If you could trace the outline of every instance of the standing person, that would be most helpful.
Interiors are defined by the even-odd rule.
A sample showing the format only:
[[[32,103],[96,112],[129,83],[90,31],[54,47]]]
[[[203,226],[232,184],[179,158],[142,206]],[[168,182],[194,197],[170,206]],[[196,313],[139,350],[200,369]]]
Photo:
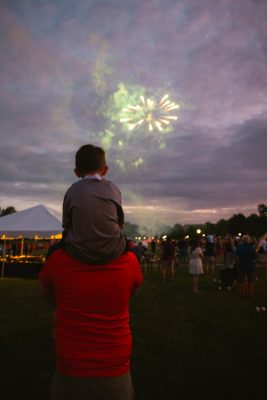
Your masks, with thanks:
[[[85,263],[71,257],[62,249],[57,249],[48,258],[39,276],[42,294],[46,296],[55,296],[56,302],[55,329],[56,370],[51,387],[51,400],[134,400],[134,395],[130,372],[130,356],[132,348],[132,339],[129,324],[129,300],[131,295],[135,294],[142,282],[142,276],[140,266],[134,254],[128,252],[107,264],[97,265]]]
[[[260,267],[265,267],[266,269],[267,263],[267,243],[266,238],[267,234],[265,234],[259,241],[256,248],[258,265]]]
[[[232,269],[234,266],[236,260],[236,256],[235,252],[236,250],[234,241],[231,235],[228,234],[225,239],[223,248],[224,252],[224,267],[227,269]]]
[[[175,273],[174,267],[175,259],[175,245],[171,239],[167,238],[166,240],[162,242],[161,264],[162,278],[162,279],[165,283],[167,275],[167,274],[170,275],[172,281],[174,281]]]
[[[124,220],[124,215],[121,203],[121,193],[115,184],[109,181],[104,178],[108,170],[104,149],[90,144],[81,147],[77,152],[75,158],[75,175],[81,179],[74,183],[67,191],[64,198],[63,207],[63,224],[65,240],[65,250],[72,257],[86,263],[99,264],[104,264],[116,259],[126,250],[126,239],[122,231]]]
[[[248,235],[244,235],[242,239],[242,243],[236,246],[236,253],[238,260],[238,268],[240,288],[240,296],[253,296],[254,292],[254,274],[255,268],[254,261],[256,258],[256,253],[251,243],[250,237]]]
[[[153,238],[151,242],[151,249],[152,253],[154,253],[155,255],[156,251],[156,240]]]
[[[208,235],[207,238],[205,245],[205,269],[206,273],[212,272],[213,273],[214,273],[215,265],[215,241],[213,236],[212,235]]]
[[[223,245],[222,250],[223,248],[223,269],[220,270],[220,277],[221,285],[218,289],[220,290],[225,289],[230,290],[236,285],[238,277],[237,271],[236,260],[236,255],[235,253],[236,249],[234,241],[231,235],[227,233],[227,235],[224,239]]]
[[[136,244],[132,247],[130,251],[134,253],[138,260],[140,264],[141,264],[145,256],[145,250],[143,246],[142,242],[139,242],[136,246]]]
[[[191,243],[189,255],[189,272],[192,276],[192,284],[193,288],[192,289],[193,293],[197,293],[199,292],[198,288],[199,280],[199,276],[204,273],[203,272],[203,261],[202,263],[203,257],[203,253],[201,248],[197,240],[195,240],[191,242]]]
[[[186,239],[180,238],[182,239],[178,240],[178,256],[181,262],[185,267],[188,262],[188,241],[184,240]]]

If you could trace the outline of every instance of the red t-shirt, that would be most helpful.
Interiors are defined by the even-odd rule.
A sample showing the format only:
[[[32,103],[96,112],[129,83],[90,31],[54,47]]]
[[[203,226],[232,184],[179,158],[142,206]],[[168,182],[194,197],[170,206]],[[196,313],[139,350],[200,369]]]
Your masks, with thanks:
[[[57,369],[64,375],[86,377],[97,377],[120,376],[128,371],[130,362],[129,360],[132,348],[132,341],[129,323],[129,299],[142,283],[142,275],[139,264],[135,255],[129,252],[108,264],[102,265],[94,265],[86,264],[72,258],[61,249],[52,254],[41,271],[39,277],[41,283],[45,288],[54,290],[56,299],[56,318],[55,341]]]

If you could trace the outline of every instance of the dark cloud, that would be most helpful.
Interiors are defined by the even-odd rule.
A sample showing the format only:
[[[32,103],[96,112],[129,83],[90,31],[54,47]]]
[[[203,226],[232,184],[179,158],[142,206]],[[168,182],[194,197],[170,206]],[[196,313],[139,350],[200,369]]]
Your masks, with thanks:
[[[215,139],[212,135],[201,132],[197,135],[188,135],[181,138],[173,138],[171,143],[167,143],[170,148],[160,154],[159,158],[153,157],[150,161],[149,169],[139,182],[140,190],[145,198],[152,198],[160,194],[160,198],[181,198],[185,200],[188,208],[213,208],[237,206],[255,202],[255,207],[260,198],[264,200],[267,196],[267,190],[265,184],[267,165],[266,153],[267,139],[267,119],[254,119],[237,126],[232,127],[232,134],[225,145],[221,144],[219,138]]]

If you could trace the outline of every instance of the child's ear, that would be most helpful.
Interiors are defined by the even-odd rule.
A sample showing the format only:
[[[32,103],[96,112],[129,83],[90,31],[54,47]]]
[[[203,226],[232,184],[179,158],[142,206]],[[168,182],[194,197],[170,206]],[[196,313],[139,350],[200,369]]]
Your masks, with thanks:
[[[109,169],[107,165],[105,165],[101,170],[100,174],[101,176],[105,176],[108,171],[108,169]]]
[[[79,169],[75,168],[74,171],[75,175],[80,178],[81,177],[81,173],[80,173]]]

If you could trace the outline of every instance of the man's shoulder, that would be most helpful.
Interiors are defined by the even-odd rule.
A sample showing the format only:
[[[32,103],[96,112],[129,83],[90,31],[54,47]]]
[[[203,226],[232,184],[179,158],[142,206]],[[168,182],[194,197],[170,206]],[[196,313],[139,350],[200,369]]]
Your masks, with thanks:
[[[49,258],[46,262],[46,264],[57,264],[61,262],[68,263],[69,265],[72,264],[80,264],[78,265],[84,264],[80,261],[75,259],[68,254],[63,248],[60,248],[56,250],[49,256]],[[110,264],[106,264],[107,267],[111,265],[129,265],[138,264],[136,257],[131,251],[125,253],[109,263]],[[95,264],[86,264],[87,266],[89,265],[95,268]],[[105,264],[100,266],[102,267],[103,268]]]
[[[45,262],[44,266],[41,270],[42,274],[47,274],[52,277],[67,271],[74,270],[78,272],[79,271],[84,268],[83,267],[83,263],[82,263],[78,260],[70,256],[63,248],[59,248],[53,252]]]
[[[143,278],[141,267],[136,255],[132,252],[128,251],[117,259],[112,262],[113,266],[117,266],[120,271],[124,273],[124,278],[126,278],[126,275],[129,282],[136,282],[138,287],[141,285]]]
[[[52,252],[47,259],[45,264],[49,265],[52,264],[56,264],[62,261],[72,260],[76,261],[68,255],[65,251],[63,247],[59,245],[57,249],[56,247]]]
[[[136,257],[132,251],[129,251],[127,252],[122,255],[117,259],[112,262],[114,262],[119,261],[117,262],[125,263],[125,264],[130,262],[135,263],[136,263]]]
[[[133,270],[135,270],[135,268],[140,268],[140,266],[136,256],[132,251],[128,251],[116,259],[112,261],[109,265],[120,268],[124,269],[128,269],[129,268]]]

